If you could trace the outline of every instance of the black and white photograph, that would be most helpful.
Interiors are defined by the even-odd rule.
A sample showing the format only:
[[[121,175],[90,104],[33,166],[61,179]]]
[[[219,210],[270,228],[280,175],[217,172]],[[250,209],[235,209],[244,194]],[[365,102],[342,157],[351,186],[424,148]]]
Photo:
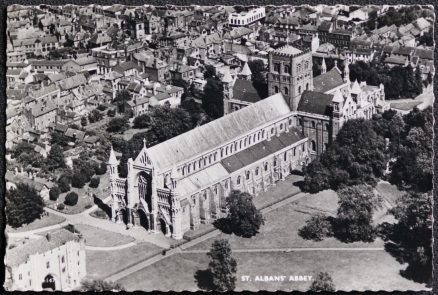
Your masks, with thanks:
[[[215,5],[214,0],[210,5],[58,5],[8,5],[6,15],[5,49],[6,77],[5,208],[5,274],[3,288],[7,291],[216,291],[432,291],[433,106],[435,12],[433,5]]]

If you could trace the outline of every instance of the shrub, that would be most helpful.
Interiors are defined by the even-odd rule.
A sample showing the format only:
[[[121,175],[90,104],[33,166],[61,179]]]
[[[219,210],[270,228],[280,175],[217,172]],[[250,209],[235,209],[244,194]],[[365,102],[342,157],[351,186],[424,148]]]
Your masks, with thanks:
[[[77,204],[78,200],[78,196],[76,192],[71,192],[66,195],[64,203],[66,205],[73,206]]]
[[[57,209],[60,210],[64,210],[65,206],[63,203],[61,203],[57,205]]]
[[[50,200],[55,201],[57,200],[61,192],[59,188],[60,187],[55,186],[51,188],[49,192],[49,196]]]
[[[107,108],[105,105],[99,104],[97,107],[98,110],[101,111],[105,111]]]
[[[92,205],[90,204],[88,204],[83,207],[86,209],[88,209],[92,207]]]
[[[90,182],[89,187],[93,188],[97,188],[99,186],[100,182],[100,178],[98,177],[93,177]]]
[[[321,241],[326,237],[332,236],[333,232],[332,225],[328,217],[322,214],[318,213],[313,215],[310,219],[306,221],[306,225],[299,229],[298,234],[303,238],[307,240]]]
[[[117,112],[113,109],[108,109],[107,114],[109,117],[114,117],[116,113]]]

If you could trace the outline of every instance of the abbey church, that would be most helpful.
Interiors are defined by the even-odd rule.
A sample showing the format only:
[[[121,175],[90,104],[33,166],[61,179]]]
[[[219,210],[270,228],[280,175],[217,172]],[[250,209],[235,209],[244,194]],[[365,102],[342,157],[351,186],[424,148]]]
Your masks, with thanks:
[[[128,178],[119,178],[117,168],[118,162],[112,149],[108,163],[112,200],[112,220],[132,226],[142,226],[152,232],[162,232],[175,239],[182,239],[185,232],[199,228],[200,224],[209,223],[225,215],[225,199],[233,189],[249,192],[256,197],[286,177],[295,169],[299,169],[323,152],[335,137],[345,121],[354,118],[371,118],[374,113],[384,111],[390,107],[385,101],[383,85],[375,86],[349,81],[348,62],[343,73],[335,66],[327,72],[324,61],[321,75],[312,77],[312,52],[287,45],[269,53],[269,70],[268,77],[269,97],[262,99],[256,95],[251,87],[251,72],[247,64],[234,76],[227,70],[222,77],[224,89],[224,116],[157,145],[147,148],[146,143],[136,159],[128,159]]]

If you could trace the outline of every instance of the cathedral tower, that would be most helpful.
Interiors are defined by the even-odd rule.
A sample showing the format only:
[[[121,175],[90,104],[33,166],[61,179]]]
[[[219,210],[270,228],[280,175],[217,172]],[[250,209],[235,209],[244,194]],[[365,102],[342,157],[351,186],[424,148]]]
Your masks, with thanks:
[[[274,51],[269,54],[269,67],[268,80],[269,96],[281,92],[287,101],[292,111],[296,111],[300,99],[304,90],[313,90],[312,56],[311,50],[303,50],[287,45]]]

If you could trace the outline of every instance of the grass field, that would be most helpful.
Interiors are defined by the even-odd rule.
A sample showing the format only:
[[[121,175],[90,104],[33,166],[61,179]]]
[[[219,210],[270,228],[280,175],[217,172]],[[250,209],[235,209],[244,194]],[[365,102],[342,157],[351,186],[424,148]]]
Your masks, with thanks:
[[[108,231],[91,226],[83,224],[79,224],[74,227],[82,234],[86,241],[86,245],[90,246],[103,247],[109,247],[127,244],[128,243],[134,241],[132,237]]]
[[[248,253],[233,253],[238,265],[236,291],[248,290],[253,291],[265,290],[272,291],[280,290],[287,291],[296,290],[307,291],[311,282],[254,282],[255,276],[268,275],[307,275],[314,276],[321,271],[326,271],[330,273],[337,289],[346,291],[355,290],[359,291],[370,290],[424,290],[424,285],[415,283],[400,276],[399,271],[404,268],[397,261],[384,251],[333,251],[329,252],[323,251],[314,251],[310,252]],[[148,291],[156,290],[165,291],[171,290],[176,291],[197,291],[198,287],[194,275],[197,270],[203,270],[207,269],[209,258],[204,254],[183,253],[174,255],[119,281],[129,291],[139,290]],[[252,276],[253,282],[242,282],[240,277],[244,275]]]
[[[334,191],[325,191],[314,195],[310,195],[301,199],[296,202],[288,204],[283,207],[265,214],[265,223],[255,237],[251,238],[244,238],[222,233],[218,236],[200,243],[190,248],[190,250],[208,250],[214,240],[223,238],[229,240],[232,248],[237,249],[256,249],[261,248],[265,249],[274,248],[318,247],[382,247],[384,242],[379,239],[372,243],[368,243],[358,242],[346,244],[341,242],[334,238],[327,238],[320,242],[302,239],[298,234],[298,229],[305,225],[306,220],[310,218],[310,213],[321,212],[320,208],[326,208],[333,212],[337,206],[338,197]]]
[[[87,276],[88,279],[96,279],[108,277],[108,276],[142,260],[152,256],[163,250],[159,247],[149,243],[140,243],[136,245],[125,249],[110,251],[96,251],[86,250]]]
[[[31,223],[24,225],[21,227],[17,228],[13,228],[8,225],[6,227],[6,231],[11,233],[22,232],[33,230],[53,225],[61,223],[65,221],[65,218],[62,217],[57,215],[48,213],[48,215],[46,215],[40,218],[35,220]]]

